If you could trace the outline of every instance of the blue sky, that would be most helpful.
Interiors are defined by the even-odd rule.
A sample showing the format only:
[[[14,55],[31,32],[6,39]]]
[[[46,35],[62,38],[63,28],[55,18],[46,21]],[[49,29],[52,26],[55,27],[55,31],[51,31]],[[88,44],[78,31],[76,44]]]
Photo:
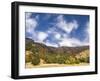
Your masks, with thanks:
[[[63,14],[41,13],[27,12],[25,13],[26,21],[25,19],[26,23],[25,21],[26,29],[25,34],[26,38],[29,38],[35,41],[36,42],[42,43],[48,46],[58,47],[61,46],[67,46],[71,47],[80,46],[89,45],[89,16],[87,15],[77,15]]]

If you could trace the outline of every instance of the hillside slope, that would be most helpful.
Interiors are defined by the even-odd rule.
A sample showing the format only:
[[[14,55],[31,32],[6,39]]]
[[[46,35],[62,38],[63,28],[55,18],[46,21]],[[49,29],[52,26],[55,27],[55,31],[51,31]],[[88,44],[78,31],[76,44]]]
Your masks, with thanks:
[[[56,63],[61,64],[76,64],[85,63],[89,63],[89,46],[72,47],[62,46],[64,47],[60,47],[56,48],[58,47],[53,47],[47,46],[41,43],[37,43],[32,40],[28,38],[26,38],[26,60],[25,58],[26,62],[26,63],[30,62],[34,65],[45,64],[51,64],[53,63],[58,64]],[[42,60],[42,64],[41,62]]]

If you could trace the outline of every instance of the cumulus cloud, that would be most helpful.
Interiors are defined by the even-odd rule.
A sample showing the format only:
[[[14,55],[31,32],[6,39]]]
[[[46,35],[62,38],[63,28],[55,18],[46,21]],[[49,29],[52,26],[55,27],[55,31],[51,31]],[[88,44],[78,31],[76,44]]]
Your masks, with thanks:
[[[72,38],[63,38],[61,42],[60,41],[60,46],[71,46],[69,47],[74,46],[75,46],[75,45],[80,43],[81,42],[76,39]]]
[[[60,44],[60,46],[66,46],[73,47],[80,46],[89,45],[87,44],[86,43],[75,38],[63,38],[61,42],[59,42]]]
[[[58,47],[58,45],[54,43],[52,43],[48,40],[45,41],[47,42],[44,42],[45,45],[54,47]]]
[[[39,19],[39,15],[35,15],[34,17],[30,17],[32,16],[32,13],[27,13],[26,16],[26,31],[27,33],[31,33],[33,35],[29,38],[31,38],[36,42],[42,43],[48,46],[58,47],[61,46],[68,46],[72,47],[79,46],[88,45],[89,41],[89,23],[90,22],[86,23],[85,31],[84,29],[85,34],[84,32],[85,36],[85,39],[82,41],[74,37],[70,37],[70,33],[74,30],[78,29],[79,25],[77,21],[75,20],[71,20],[69,23],[66,18],[66,20],[65,20],[63,15],[59,15],[55,18],[56,20],[55,24],[54,22],[53,25],[53,26],[48,28],[45,32],[40,30],[35,30],[39,23],[38,21]],[[49,18],[51,15],[46,16]],[[63,31],[65,32],[61,32],[61,30]],[[60,28],[60,32],[59,30]],[[49,38],[51,39],[48,39]]]
[[[36,27],[37,25],[37,23],[35,19],[27,19],[26,22],[26,31],[31,33]]]
[[[37,15],[33,17],[31,17],[32,15],[32,13],[26,13],[26,33],[33,35],[29,37],[29,36],[27,37],[32,39],[36,42],[44,43],[42,42],[47,38],[48,34],[46,32],[38,31],[35,30],[39,23],[38,21],[39,17],[39,15]]]
[[[32,33],[32,30],[33,32],[36,27],[37,27],[38,23],[36,19],[37,18],[31,18],[32,13],[26,13],[26,32],[31,33]]]
[[[78,28],[78,24],[76,20],[72,20],[71,22],[67,22],[63,17],[63,15],[59,15],[57,18],[57,22],[56,26],[66,32],[69,33],[73,30]]]
[[[55,36],[56,39],[60,39],[61,37],[62,36],[58,33],[56,33]]]
[[[85,32],[84,31],[85,37],[83,40],[79,40],[78,38],[68,36],[71,34],[67,33],[62,33],[58,31],[57,31],[56,27],[53,28],[48,30],[48,33],[51,33],[55,36],[53,37],[52,38],[57,40],[55,45],[50,42],[48,42],[47,40],[46,45],[51,46],[57,47],[62,46],[67,46],[71,47],[82,46],[89,45],[89,23],[87,22],[85,26],[86,26],[84,30]],[[70,33],[72,30],[71,28]],[[69,23],[71,23],[70,21]],[[61,20],[62,20],[62,19],[61,18]],[[76,21],[75,20],[75,22],[76,22]],[[77,26],[78,26],[78,25],[77,24]],[[73,26],[72,25],[72,27],[73,27]],[[76,26],[76,28],[77,28],[77,27]],[[68,31],[67,30],[67,32],[68,32]],[[49,35],[48,34],[48,36],[49,36]]]
[[[90,34],[89,28],[90,30],[89,22],[87,22],[85,26],[86,26],[86,29],[84,30],[85,32],[85,37],[84,41],[87,42],[89,42],[89,32]]]
[[[39,42],[43,42],[48,36],[48,34],[44,32],[38,32],[37,37]]]
[[[84,33],[85,36],[83,40],[80,40],[74,37],[67,37],[66,35],[62,38],[60,42],[59,41],[60,46],[67,46],[71,47],[82,46],[89,45],[89,22],[86,22],[84,29],[85,27],[84,31],[83,29]]]

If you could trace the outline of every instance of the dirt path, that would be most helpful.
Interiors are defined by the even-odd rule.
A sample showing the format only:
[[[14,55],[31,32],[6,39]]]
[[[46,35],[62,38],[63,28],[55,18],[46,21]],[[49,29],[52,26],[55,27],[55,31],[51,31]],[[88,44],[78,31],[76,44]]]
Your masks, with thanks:
[[[43,64],[43,63],[39,65],[35,65],[37,66],[30,64],[32,63],[26,63],[25,69],[26,68],[36,68],[49,67],[64,67],[68,66],[66,67],[71,66],[86,66],[90,64],[87,63],[75,64],[69,64],[71,65],[65,64]]]

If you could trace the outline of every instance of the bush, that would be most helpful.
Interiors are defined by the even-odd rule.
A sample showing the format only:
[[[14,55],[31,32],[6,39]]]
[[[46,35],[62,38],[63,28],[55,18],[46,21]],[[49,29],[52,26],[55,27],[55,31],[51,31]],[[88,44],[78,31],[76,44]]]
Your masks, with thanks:
[[[31,62],[32,60],[32,52],[28,51],[27,50],[25,56],[25,60],[26,64],[27,62]]]
[[[90,61],[90,60],[88,56],[85,60],[86,63],[89,63]]]
[[[31,55],[27,55],[26,54],[25,59],[26,64],[27,62],[31,62],[32,60],[32,59]]]
[[[66,61],[65,63],[68,64],[79,64],[79,60],[74,57],[70,56]]]
[[[66,64],[70,64],[70,61],[68,60],[65,61]]]
[[[48,63],[54,63],[65,64],[66,58],[64,54],[46,54],[44,58],[45,62]]]
[[[61,64],[65,64],[66,59],[64,55],[60,55],[56,56],[56,59],[57,63]]]
[[[75,61],[76,64],[79,64],[80,62],[77,58]]]
[[[32,64],[34,65],[38,65],[40,63],[40,59],[39,55],[34,54],[32,57]]]
[[[25,49],[27,50],[31,50],[32,46],[32,45],[33,44],[30,43],[26,44]]]
[[[46,54],[44,58],[45,62],[48,63],[56,63],[56,56],[52,54]]]
[[[89,63],[89,57],[85,57],[87,58],[82,58],[78,59],[81,61],[79,62]]]
[[[57,63],[61,64],[65,64],[65,60],[63,58],[59,58],[58,60],[57,58]]]

